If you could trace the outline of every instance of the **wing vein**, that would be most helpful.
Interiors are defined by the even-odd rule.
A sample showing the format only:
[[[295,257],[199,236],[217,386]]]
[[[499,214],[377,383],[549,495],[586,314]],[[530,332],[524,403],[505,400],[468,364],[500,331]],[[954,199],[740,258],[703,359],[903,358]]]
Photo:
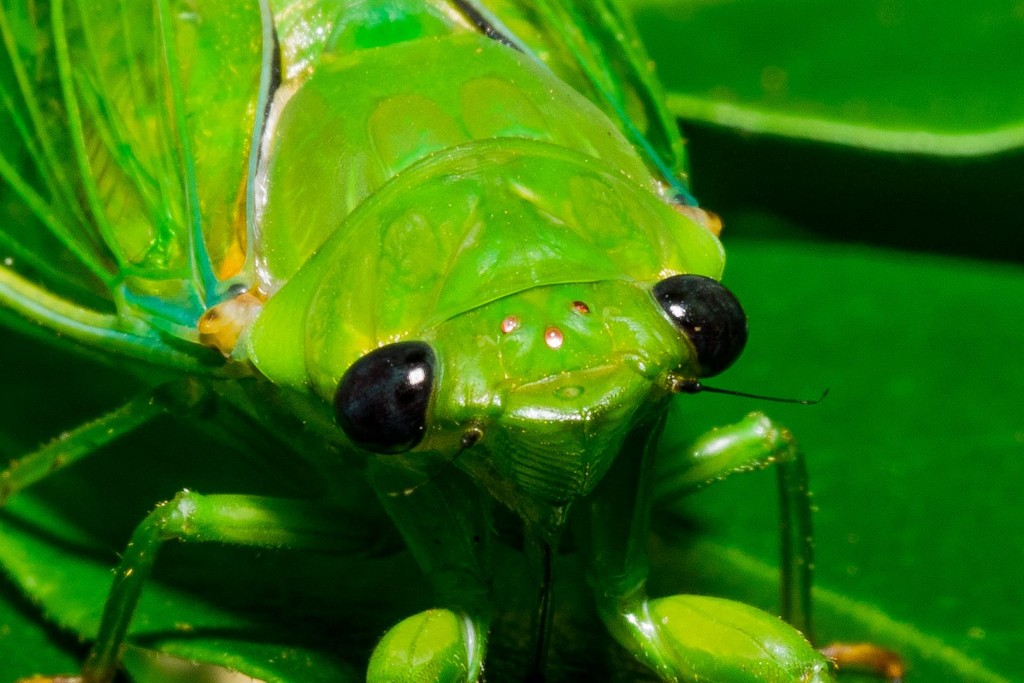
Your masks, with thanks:
[[[193,285],[200,294],[203,301],[209,304],[209,297],[215,296],[217,281],[203,236],[197,180],[191,140],[186,118],[186,108],[177,51],[174,43],[175,39],[167,0],[158,0],[158,25],[164,63],[170,88],[173,123],[173,130],[176,134],[176,149],[183,185],[185,206],[188,217],[190,255],[192,266]]]

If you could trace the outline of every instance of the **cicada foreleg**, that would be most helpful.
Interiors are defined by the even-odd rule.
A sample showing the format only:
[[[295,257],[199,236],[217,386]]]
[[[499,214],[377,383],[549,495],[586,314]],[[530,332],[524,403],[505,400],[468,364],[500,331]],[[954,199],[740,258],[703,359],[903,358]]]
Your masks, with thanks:
[[[169,412],[183,414],[198,410],[210,397],[210,393],[202,383],[192,380],[179,380],[144,392],[124,404],[92,421],[82,424],[12,463],[0,473],[0,507],[14,495],[60,470],[97,452],[104,446],[139,429],[159,416]]]
[[[804,454],[788,430],[778,425],[762,413],[753,413],[736,423],[713,430],[703,435],[682,454],[658,462],[654,497],[656,506],[693,492],[736,473],[775,466],[779,491],[781,564],[780,569],[781,616],[812,641],[811,594],[813,558],[813,536],[811,520],[811,504]]]
[[[460,683],[476,681],[482,672],[491,617],[491,529],[488,506],[481,488],[455,467],[448,467],[408,486],[408,472],[378,460],[371,466],[371,478],[382,504],[398,528],[413,556],[436,590],[437,607],[415,614],[391,628],[376,647],[369,663],[367,679],[370,683],[383,683],[396,680],[424,683]]]
[[[655,471],[652,445],[658,429],[637,430],[625,441],[624,450],[588,505],[580,530],[580,542],[601,615],[614,638],[665,680],[702,680],[721,683],[738,681],[789,680],[820,682],[832,680],[829,661],[812,647],[800,633],[772,615],[735,601],[695,595],[679,595],[649,600],[645,589],[648,570],[646,542]],[[695,444],[684,457],[672,487],[675,491],[691,489],[734,472],[771,463],[781,455],[759,427],[760,416],[752,416],[743,422],[718,431]],[[799,497],[800,484],[787,484],[786,495]],[[782,452],[793,455],[787,446]],[[657,472],[660,485],[663,473]]]
[[[80,677],[50,679],[55,681],[72,679],[78,683],[110,683],[116,673],[130,624],[144,587],[152,572],[159,550],[167,541],[210,542],[252,547],[338,553],[363,551],[374,546],[373,529],[369,525],[338,523],[346,514],[329,505],[285,499],[243,495],[204,495],[185,491],[156,507],[135,530],[116,570],[112,588],[105,605],[97,639],[84,664]]]

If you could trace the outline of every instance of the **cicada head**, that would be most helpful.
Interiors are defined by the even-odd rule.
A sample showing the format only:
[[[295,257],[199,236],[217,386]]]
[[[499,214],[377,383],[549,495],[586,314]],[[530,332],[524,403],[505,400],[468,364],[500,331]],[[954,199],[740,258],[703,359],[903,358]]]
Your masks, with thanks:
[[[701,276],[678,275],[654,284],[616,280],[537,287],[497,300],[437,325],[424,339],[386,345],[365,355],[343,377],[334,401],[338,422],[353,441],[365,449],[412,462],[450,462],[476,479],[497,498],[527,518],[555,509],[564,509],[592,492],[618,457],[641,457],[628,451],[627,436],[638,427],[655,424],[671,396],[672,384],[680,377],[697,378],[720,371],[737,356],[745,339],[746,319],[734,298],[715,280]]]

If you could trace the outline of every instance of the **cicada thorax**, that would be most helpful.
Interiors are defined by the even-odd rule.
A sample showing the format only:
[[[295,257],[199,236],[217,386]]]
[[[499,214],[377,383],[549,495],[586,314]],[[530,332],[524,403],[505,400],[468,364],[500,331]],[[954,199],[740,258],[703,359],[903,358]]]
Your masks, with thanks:
[[[392,42],[368,47],[343,38],[318,57],[311,75],[284,85],[274,107],[257,182],[257,258],[260,287],[272,297],[251,336],[248,350],[262,371],[288,385],[311,386],[324,397],[331,395],[342,372],[363,353],[382,344],[415,336],[438,321],[528,286],[619,277],[655,281],[675,272],[700,272],[717,276],[721,268],[721,248],[709,233],[669,208],[658,194],[659,184],[635,148],[601,111],[533,58],[460,24],[440,28],[430,11],[421,9],[417,31],[390,31]],[[265,334],[283,349],[283,335],[287,329],[300,353],[288,360],[258,340]]]
[[[498,140],[533,140],[581,152],[644,184],[650,177],[643,162],[615,126],[590,103],[529,57],[474,32],[460,31],[441,36],[433,35],[370,50],[322,56],[313,75],[282,105],[269,139],[257,198],[260,212],[260,259],[271,288],[293,276],[320,244],[339,229],[353,210],[390,180],[413,165],[463,145]]]

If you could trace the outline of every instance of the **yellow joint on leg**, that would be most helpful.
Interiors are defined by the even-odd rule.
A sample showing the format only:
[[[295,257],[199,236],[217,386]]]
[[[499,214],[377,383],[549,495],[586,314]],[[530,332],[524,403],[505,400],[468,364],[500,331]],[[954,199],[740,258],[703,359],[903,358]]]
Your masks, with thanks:
[[[218,349],[225,356],[230,356],[243,332],[250,326],[261,310],[264,300],[256,293],[250,291],[223,302],[207,310],[198,321],[199,340],[201,344]]]

